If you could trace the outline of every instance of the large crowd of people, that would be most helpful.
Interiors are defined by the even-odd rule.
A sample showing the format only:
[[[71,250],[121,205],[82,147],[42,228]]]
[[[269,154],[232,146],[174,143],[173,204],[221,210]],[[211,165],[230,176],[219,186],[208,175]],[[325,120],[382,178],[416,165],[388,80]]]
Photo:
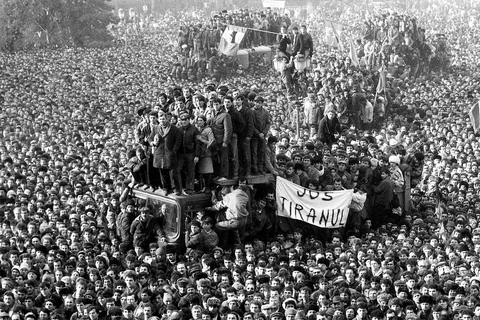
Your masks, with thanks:
[[[205,27],[213,23],[199,12],[168,13],[146,22],[135,32],[139,42],[124,33],[122,46],[100,49],[47,49],[11,54],[0,53],[0,162],[0,318],[16,320],[179,320],[462,319],[479,319],[480,251],[480,212],[479,137],[466,116],[480,96],[476,10],[458,6],[444,8],[441,2],[425,7],[393,8],[387,13],[369,12],[368,27],[356,4],[340,1],[310,11],[305,21],[294,17],[281,33],[295,38],[293,26],[306,26],[313,39],[311,54],[312,67],[304,71],[303,90],[291,90],[283,72],[229,72],[212,68],[195,76],[177,65],[182,52],[206,51],[189,35],[187,43],[177,43],[178,25]],[[390,69],[383,80],[375,62],[353,64],[347,50],[331,50],[322,44],[323,17],[333,16],[345,26],[340,39],[387,39],[395,41],[397,21],[424,27],[427,44],[445,37],[452,47],[449,68],[394,72]],[[267,173],[315,190],[355,189],[346,228],[327,230],[304,225],[286,230],[276,216],[274,178],[263,193],[247,183],[249,178]],[[162,223],[168,210],[153,213],[128,196],[132,187],[172,197],[212,192],[219,183],[224,185],[212,199],[212,203],[189,222],[183,250],[166,242]],[[272,11],[225,11],[212,18],[238,25],[247,18],[276,16]],[[404,36],[400,46],[418,43],[410,48],[419,50],[420,35]],[[279,47],[281,38],[266,36],[265,40]],[[379,64],[403,65],[399,57]],[[287,45],[284,54],[295,51]]]

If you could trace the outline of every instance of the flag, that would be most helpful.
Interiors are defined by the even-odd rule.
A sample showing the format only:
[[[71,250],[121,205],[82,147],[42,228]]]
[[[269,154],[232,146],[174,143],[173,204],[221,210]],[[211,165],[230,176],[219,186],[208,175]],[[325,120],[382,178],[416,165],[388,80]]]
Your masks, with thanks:
[[[337,47],[342,50],[343,50],[343,46],[340,40],[340,36],[342,32],[343,26],[342,24],[336,23],[332,21],[325,20],[325,41],[327,45],[333,47]]]
[[[385,90],[386,86],[386,71],[384,67],[382,66],[379,70],[380,74],[376,90],[377,93],[380,93]]]
[[[475,131],[477,131],[480,127],[480,102],[478,102],[470,109],[469,114],[471,123]]]
[[[355,49],[354,44],[352,40],[350,40],[350,51],[349,56],[351,60],[351,64],[354,66],[359,66],[359,60]]]
[[[231,56],[235,56],[239,49],[240,44],[244,37],[246,32],[246,28],[236,26],[228,25],[222,35],[219,46],[219,51],[225,55]]]

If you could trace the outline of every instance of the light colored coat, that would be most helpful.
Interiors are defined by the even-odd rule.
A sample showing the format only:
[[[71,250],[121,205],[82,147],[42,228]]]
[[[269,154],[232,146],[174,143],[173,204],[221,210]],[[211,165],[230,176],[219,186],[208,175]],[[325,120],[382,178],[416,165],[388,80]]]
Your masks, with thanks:
[[[304,123],[308,125],[309,124],[318,124],[319,120],[319,113],[320,109],[315,101],[313,101],[309,99],[307,99],[304,104],[304,115],[305,113]]]

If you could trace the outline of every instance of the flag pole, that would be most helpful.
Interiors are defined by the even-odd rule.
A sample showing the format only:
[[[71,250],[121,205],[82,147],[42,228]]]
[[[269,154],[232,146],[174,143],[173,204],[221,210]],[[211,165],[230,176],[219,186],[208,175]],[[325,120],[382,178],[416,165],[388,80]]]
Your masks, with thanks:
[[[380,69],[381,69],[379,76],[379,81],[378,79],[377,87],[375,91],[375,96],[374,101],[375,105],[377,102],[378,92],[379,94],[378,90],[378,87],[380,83],[381,80],[383,83],[382,73],[383,71],[384,73],[384,65],[382,65]],[[383,90],[385,90],[386,85],[384,82],[383,85]]]
[[[344,27],[348,27],[347,25],[340,22],[335,21],[328,19],[323,19],[327,22],[331,22],[331,23],[333,22]]]
[[[247,27],[243,27],[234,25],[226,25],[229,27],[240,28],[250,30],[262,32],[267,33],[273,34],[277,35],[282,33],[280,33],[274,32],[262,30],[260,29],[251,28]]]

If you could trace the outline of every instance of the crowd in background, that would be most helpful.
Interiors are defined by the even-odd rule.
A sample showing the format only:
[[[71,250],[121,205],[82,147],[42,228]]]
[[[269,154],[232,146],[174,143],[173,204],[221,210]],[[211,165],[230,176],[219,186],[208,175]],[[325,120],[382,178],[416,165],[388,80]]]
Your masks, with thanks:
[[[310,319],[479,319],[480,187],[478,133],[472,128],[466,114],[479,98],[477,61],[478,49],[476,11],[452,6],[393,8],[399,15],[415,18],[426,31],[427,42],[442,33],[451,47],[451,66],[440,72],[434,71],[403,77],[389,71],[384,89],[377,92],[380,72],[351,64],[347,50],[338,53],[324,47],[320,36],[323,22],[313,18],[335,12],[338,22],[351,21],[340,37],[355,39],[365,34],[364,19],[353,5],[334,4],[311,11],[308,20],[296,22],[307,25],[314,39],[312,70],[306,71],[305,96],[289,94],[277,70],[264,73],[206,74],[196,78],[171,76],[172,65],[178,62],[174,43],[181,23],[204,23],[205,17],[184,13],[162,15],[144,31],[142,43],[124,37],[125,44],[116,48],[47,50],[0,55],[1,142],[0,147],[0,257],[0,318],[20,320],[177,319],[275,320]],[[190,224],[186,239],[187,253],[163,241],[161,213],[146,211],[126,196],[127,185],[144,184],[179,194],[210,192],[214,176],[241,179],[243,186],[222,190],[224,197],[207,209],[225,211],[239,220],[233,245],[221,246],[222,223],[202,214]],[[275,217],[275,195],[273,187],[266,193],[256,193],[248,184],[248,174],[269,172],[313,189],[329,190],[356,188],[346,230],[320,231],[312,226],[286,231]],[[395,15],[370,11],[371,22]],[[253,121],[250,143],[248,130],[239,131],[242,109],[245,129]]]

